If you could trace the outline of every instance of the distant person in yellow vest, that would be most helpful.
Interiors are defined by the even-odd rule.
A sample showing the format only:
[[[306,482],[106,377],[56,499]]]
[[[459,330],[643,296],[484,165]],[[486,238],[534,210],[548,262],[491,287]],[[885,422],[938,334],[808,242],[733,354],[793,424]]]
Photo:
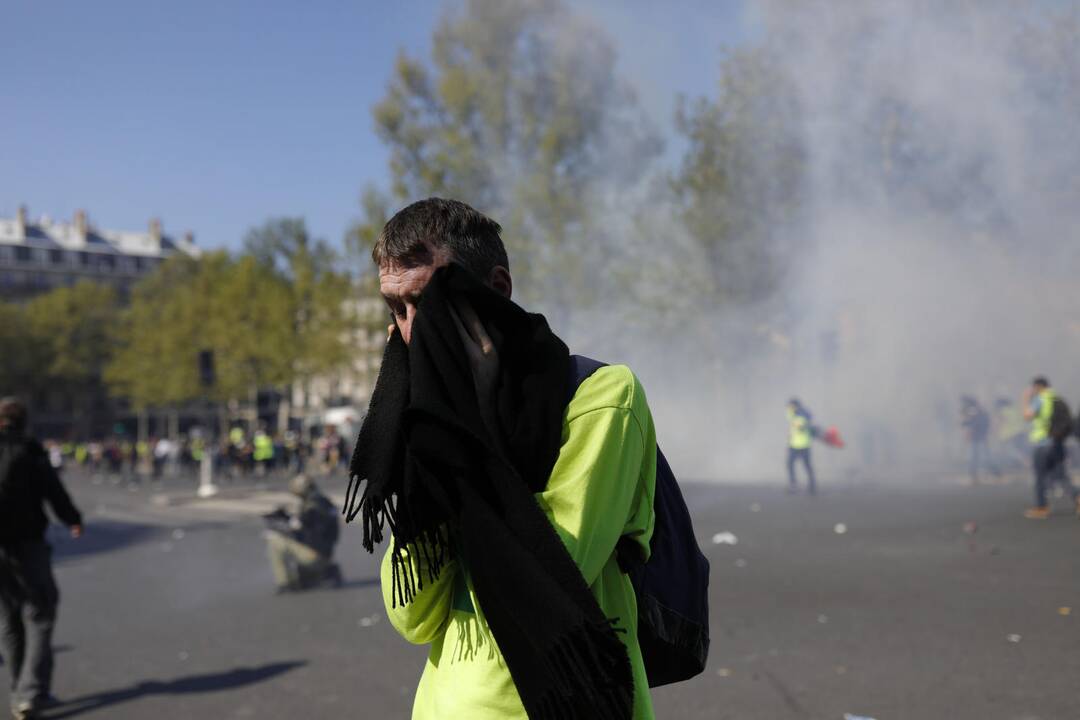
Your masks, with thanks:
[[[247,448],[247,438],[246,433],[242,427],[238,426],[234,426],[228,433],[228,450],[227,455],[230,473],[233,477],[237,477],[244,468],[245,453]]]
[[[792,397],[787,406],[787,414],[789,425],[789,443],[787,459],[787,467],[789,483],[788,492],[793,493],[797,492],[797,484],[795,472],[796,462],[801,461],[805,468],[808,479],[808,492],[811,496],[816,494],[816,482],[811,460],[811,445],[813,441],[813,429],[811,423],[811,415],[798,399]]]
[[[1072,428],[1072,421],[1065,406],[1059,401],[1046,378],[1039,375],[1024,394],[1024,417],[1032,423],[1028,439],[1033,448],[1032,461],[1035,479],[1035,505],[1024,512],[1026,518],[1033,519],[1048,519],[1050,512],[1047,495],[1048,487],[1055,481],[1062,482],[1072,499],[1078,516],[1080,516],[1080,492],[1072,484],[1066,472],[1065,463],[1066,458],[1065,441]]]
[[[253,459],[255,463],[256,471],[257,475],[263,476],[273,467],[274,455],[275,457],[273,440],[266,430],[265,423],[260,423],[260,427],[256,431],[253,437]]]

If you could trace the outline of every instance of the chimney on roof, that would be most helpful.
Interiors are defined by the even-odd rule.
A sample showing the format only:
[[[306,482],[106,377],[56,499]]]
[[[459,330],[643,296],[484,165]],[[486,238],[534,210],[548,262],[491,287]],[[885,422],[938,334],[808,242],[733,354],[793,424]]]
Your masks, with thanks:
[[[87,239],[88,229],[87,216],[85,210],[81,209],[76,209],[74,216],[74,225],[77,239],[81,242],[85,243]]]
[[[183,239],[186,244],[191,245],[195,245],[195,240],[194,235],[192,231],[188,230],[183,235]]]
[[[153,244],[156,248],[160,248],[162,237],[162,225],[159,218],[151,218],[149,225],[149,234]]]
[[[17,210],[17,219],[16,217],[18,232],[20,239],[25,239],[27,232],[28,211],[26,205],[20,205]]]

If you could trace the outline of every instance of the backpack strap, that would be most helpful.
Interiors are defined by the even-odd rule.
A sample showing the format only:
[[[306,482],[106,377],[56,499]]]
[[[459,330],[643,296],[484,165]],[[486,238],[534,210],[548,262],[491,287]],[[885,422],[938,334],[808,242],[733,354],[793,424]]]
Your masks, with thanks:
[[[606,366],[607,364],[597,360],[581,355],[572,355],[570,357],[570,364],[569,368],[570,374],[569,395],[567,398],[567,405],[570,402],[581,384],[599,369]]]

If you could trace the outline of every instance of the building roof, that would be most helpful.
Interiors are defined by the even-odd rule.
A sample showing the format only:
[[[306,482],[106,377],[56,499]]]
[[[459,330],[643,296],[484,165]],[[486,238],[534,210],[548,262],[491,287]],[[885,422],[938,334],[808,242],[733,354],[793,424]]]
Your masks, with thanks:
[[[0,244],[72,250],[111,254],[151,257],[163,257],[178,251],[197,258],[202,252],[195,244],[191,233],[185,233],[182,238],[165,234],[157,220],[152,220],[146,232],[101,229],[89,224],[84,213],[80,210],[72,222],[56,222],[44,216],[36,221],[28,220],[24,209],[20,209],[19,215],[14,218],[0,218]]]

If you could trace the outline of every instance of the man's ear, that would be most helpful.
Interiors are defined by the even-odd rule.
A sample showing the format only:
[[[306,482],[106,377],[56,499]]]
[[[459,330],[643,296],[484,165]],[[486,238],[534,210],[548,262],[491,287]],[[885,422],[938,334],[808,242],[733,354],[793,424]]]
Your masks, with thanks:
[[[496,266],[490,271],[488,279],[488,285],[497,292],[508,299],[512,297],[512,278],[508,269],[502,266]]]

